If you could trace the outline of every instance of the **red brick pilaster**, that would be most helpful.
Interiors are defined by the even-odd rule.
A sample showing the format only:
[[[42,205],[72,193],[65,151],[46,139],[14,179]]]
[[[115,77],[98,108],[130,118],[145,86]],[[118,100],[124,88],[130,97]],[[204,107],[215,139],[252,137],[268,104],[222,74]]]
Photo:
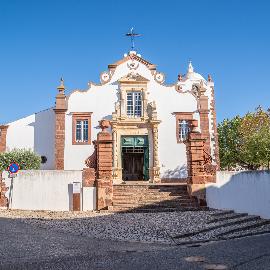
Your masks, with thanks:
[[[108,209],[108,207],[112,205],[112,194],[113,190],[112,173],[112,166],[113,162],[112,153],[112,145],[113,143],[111,134],[103,129],[103,131],[98,133],[97,140],[96,145],[97,143],[97,179],[96,183],[97,193],[97,210],[104,209]],[[101,126],[102,128],[102,123]]]
[[[203,138],[201,133],[197,132],[191,132],[188,140],[186,143],[187,154],[188,174],[188,182],[192,184],[203,184],[205,183],[204,174],[204,151],[205,139]]]
[[[206,205],[205,190],[205,183],[210,182],[215,182],[216,172],[216,166],[211,164],[211,161],[209,161],[209,156],[205,152],[205,144],[206,140],[201,133],[193,131],[189,134],[189,138],[186,144],[187,155],[188,173],[188,189],[190,196],[196,197],[201,205]]]
[[[200,125],[202,138],[206,139],[205,140],[205,149],[204,149],[207,153],[211,154],[210,143],[209,121],[209,114],[208,97],[203,94],[199,97],[199,107],[200,121]]]
[[[6,137],[7,133],[8,125],[0,125],[0,153],[3,152],[7,151],[6,150]]]
[[[61,81],[61,85],[57,88],[59,92],[56,97],[56,105],[54,110],[55,112],[55,169],[58,170],[64,170],[64,159],[65,137],[65,117],[67,109],[67,104],[66,97],[64,93],[65,88],[63,82],[62,78]]]
[[[3,181],[2,176],[2,172],[0,172],[0,207],[7,207],[8,205],[8,200],[5,196],[5,193],[8,189]]]
[[[213,123],[214,141],[214,155],[213,159],[217,165],[217,170],[221,169],[220,168],[219,150],[218,138],[217,125],[216,114],[215,103],[214,90],[214,86],[212,86],[211,89],[211,94],[212,98],[211,105],[211,112],[213,116]]]

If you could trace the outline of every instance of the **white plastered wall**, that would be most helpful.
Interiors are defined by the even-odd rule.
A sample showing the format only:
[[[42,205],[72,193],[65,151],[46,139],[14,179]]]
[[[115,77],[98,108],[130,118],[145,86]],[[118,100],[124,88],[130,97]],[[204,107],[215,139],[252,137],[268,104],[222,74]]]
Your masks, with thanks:
[[[10,209],[35,210],[67,211],[73,210],[73,182],[78,182],[82,185],[82,171],[66,171],[44,170],[37,170],[33,171],[20,171],[11,184],[11,180],[8,176],[7,172],[3,173],[3,178],[6,185],[9,188],[5,195],[9,199],[10,205]],[[83,187],[80,192],[81,202],[80,209],[84,211],[94,210],[96,207],[96,187]]]
[[[55,117],[54,111],[51,107],[50,109],[45,110],[10,123],[8,123],[9,126],[7,132],[7,151],[11,151],[13,149],[31,149],[39,155],[47,157],[47,162],[41,165],[41,169],[54,169],[54,151]]]
[[[180,93],[175,90],[175,86],[165,86],[156,82],[150,70],[144,65],[139,63],[138,70],[134,71],[149,80],[147,94],[148,102],[156,101],[158,119],[162,121],[159,127],[159,156],[161,171],[161,177],[168,178],[185,178],[187,175],[186,167],[187,165],[185,144],[181,143],[177,143],[176,136],[176,120],[173,112],[194,112],[193,117],[199,121],[199,115],[197,111],[197,102],[195,97],[190,93]],[[83,92],[77,91],[73,92],[69,97],[68,102],[68,111],[66,117],[66,133],[65,156],[65,169],[82,169],[86,158],[92,154],[93,150],[93,145],[72,145],[72,112],[93,112],[92,116],[91,139],[96,139],[96,136],[99,131],[98,126],[98,121],[104,118],[111,119],[112,112],[115,111],[115,103],[117,100],[117,94],[118,88],[117,81],[121,78],[127,75],[130,71],[126,61],[117,67],[111,79],[107,84],[101,85],[91,85],[88,90]],[[193,79],[191,78],[185,82],[184,90],[191,90]],[[199,81],[196,77],[195,82]]]
[[[247,213],[253,215],[258,215],[264,218],[270,218],[270,173],[266,171],[253,171],[235,172],[221,171],[217,172],[216,183],[209,183],[206,187],[206,198],[208,207],[219,209],[233,210],[240,213]]]

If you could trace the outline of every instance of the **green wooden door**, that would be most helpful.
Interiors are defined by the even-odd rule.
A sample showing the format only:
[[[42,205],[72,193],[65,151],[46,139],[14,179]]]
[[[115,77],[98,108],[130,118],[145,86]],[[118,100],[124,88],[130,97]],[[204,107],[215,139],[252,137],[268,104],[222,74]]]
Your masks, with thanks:
[[[124,147],[128,148],[132,148],[134,149],[134,153],[136,152],[136,148],[143,148],[143,154],[144,152],[143,159],[143,179],[145,180],[149,180],[149,149],[148,136],[122,136],[121,141],[122,153],[122,157],[123,159],[123,149]],[[122,159],[122,163],[122,165],[124,161]]]
[[[144,152],[144,169],[143,167],[144,180],[149,180],[149,147],[145,147]]]

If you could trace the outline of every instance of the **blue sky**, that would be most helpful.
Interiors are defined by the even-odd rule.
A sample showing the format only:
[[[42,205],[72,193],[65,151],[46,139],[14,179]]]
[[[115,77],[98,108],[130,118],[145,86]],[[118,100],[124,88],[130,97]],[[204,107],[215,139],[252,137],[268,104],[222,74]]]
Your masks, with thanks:
[[[215,90],[218,121],[238,114],[242,115],[260,105],[266,108],[270,107],[270,88],[268,84],[270,56],[270,1],[212,0],[174,1],[170,0],[126,1],[48,0],[30,1],[0,0],[0,98],[0,123],[5,123],[44,109],[53,106],[59,79],[63,75],[68,92],[75,88],[86,89],[88,81],[99,81],[99,73],[107,69],[107,65],[121,59],[124,53],[129,50],[130,42],[124,35],[132,26],[143,35],[137,42],[137,48],[144,58],[157,65],[159,71],[165,72],[168,84],[175,81],[178,73],[185,73],[190,58],[196,71],[206,77],[209,72],[215,82]]]

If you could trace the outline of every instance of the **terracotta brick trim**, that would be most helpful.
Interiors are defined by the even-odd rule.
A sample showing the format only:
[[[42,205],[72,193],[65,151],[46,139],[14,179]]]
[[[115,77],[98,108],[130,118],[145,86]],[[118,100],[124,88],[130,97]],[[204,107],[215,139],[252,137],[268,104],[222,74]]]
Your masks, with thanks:
[[[193,116],[193,112],[174,112],[173,114],[175,115],[176,123],[176,137],[177,143],[184,143],[182,142],[184,141],[180,140],[179,135],[179,121],[184,120],[185,120],[189,123],[190,127],[193,119],[194,120]]]
[[[75,145],[90,145],[91,143],[91,118],[92,112],[72,112],[72,144]],[[83,121],[86,120],[88,121],[88,141],[84,142],[77,142],[76,139],[76,122],[79,120]]]
[[[2,173],[0,170],[0,207],[7,207],[8,205],[8,200],[5,196],[5,194],[8,189],[6,186],[4,180],[3,182]]]
[[[7,151],[6,150],[6,137],[7,133],[8,125],[0,125],[0,153],[3,152]]]
[[[212,130],[214,133],[214,161],[216,162],[217,166],[217,170],[221,169],[220,168],[219,150],[218,138],[217,125],[216,117],[215,100],[214,92],[214,88],[212,85],[211,90],[211,92],[212,100],[210,105],[211,109],[210,108],[213,118]]]

